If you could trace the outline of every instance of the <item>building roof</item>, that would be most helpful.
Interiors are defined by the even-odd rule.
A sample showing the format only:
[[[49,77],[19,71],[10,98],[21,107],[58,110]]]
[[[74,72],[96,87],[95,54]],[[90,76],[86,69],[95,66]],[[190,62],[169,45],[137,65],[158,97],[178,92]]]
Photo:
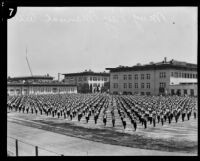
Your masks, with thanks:
[[[72,87],[76,86],[76,85],[61,83],[7,83],[7,86],[61,86]]]
[[[53,80],[53,77],[45,75],[44,76],[38,75],[39,76],[34,75],[36,76],[26,76],[16,77],[8,78],[8,80],[12,81],[23,80],[27,80],[36,79],[40,79]]]
[[[89,71],[84,71],[86,72],[72,73],[63,74],[61,75],[68,76],[108,76],[111,74],[104,72],[100,72],[100,73]]]
[[[106,68],[106,70],[110,70],[112,72],[130,71],[134,71],[149,70],[155,70],[170,69],[187,70],[193,71],[197,71],[197,64],[193,64],[184,62],[177,61],[172,59],[173,60],[166,62],[168,61],[157,62],[159,63],[154,63],[143,65],[138,65],[140,64],[131,67],[125,66],[121,66],[114,68]]]

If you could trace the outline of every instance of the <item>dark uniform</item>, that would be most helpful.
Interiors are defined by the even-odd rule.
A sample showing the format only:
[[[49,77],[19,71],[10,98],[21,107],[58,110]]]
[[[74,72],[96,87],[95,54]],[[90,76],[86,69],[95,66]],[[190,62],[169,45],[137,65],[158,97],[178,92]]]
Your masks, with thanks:
[[[103,117],[104,126],[106,126],[107,119],[107,115],[105,113]]]

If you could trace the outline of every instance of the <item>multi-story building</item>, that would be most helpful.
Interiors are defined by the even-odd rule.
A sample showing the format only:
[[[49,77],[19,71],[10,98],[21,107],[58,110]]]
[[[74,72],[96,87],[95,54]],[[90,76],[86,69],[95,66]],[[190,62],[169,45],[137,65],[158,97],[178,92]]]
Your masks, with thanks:
[[[115,94],[133,94],[148,95],[171,94],[176,94],[181,95],[185,94],[190,95],[197,95],[197,65],[189,63],[172,60],[167,62],[165,57],[164,61],[157,63],[152,63],[145,65],[141,65],[139,64],[135,66],[129,67],[120,66],[116,68],[105,68],[110,71],[110,93]]]
[[[47,76],[27,76],[23,77],[18,77],[8,78],[7,83],[7,94],[10,95],[22,95],[41,94],[56,94],[73,93],[77,93],[77,86],[75,85],[65,84],[57,81],[53,81],[53,77]]]
[[[109,91],[109,73],[104,72],[96,73],[90,70],[88,72],[86,69],[86,71],[78,73],[73,73],[63,74],[64,76],[64,80],[63,80],[66,84],[70,84],[77,85],[77,89],[79,93],[83,93],[100,92],[107,92],[108,89]]]

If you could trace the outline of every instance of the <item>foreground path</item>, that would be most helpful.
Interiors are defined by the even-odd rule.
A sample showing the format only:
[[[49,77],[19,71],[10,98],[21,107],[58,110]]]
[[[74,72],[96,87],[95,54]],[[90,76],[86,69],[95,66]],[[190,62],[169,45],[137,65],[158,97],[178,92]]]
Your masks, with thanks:
[[[142,149],[132,148],[121,146],[112,145],[95,142],[82,139],[68,136],[55,133],[35,128],[29,127],[14,123],[8,121],[7,127],[8,131],[7,132],[8,136],[13,137],[26,142],[43,147],[47,149],[57,153],[58,154],[82,156],[93,155],[135,155],[133,156],[140,155],[177,155],[194,155],[196,154],[183,153],[165,152],[153,150],[146,150]],[[26,145],[22,143],[19,143],[19,156],[23,156],[26,155],[30,156],[34,156],[34,147]],[[8,150],[14,152],[14,147],[13,149],[14,141],[14,140],[8,138],[7,142],[8,146]],[[39,150],[39,155],[57,155],[52,153],[44,151],[40,149]]]

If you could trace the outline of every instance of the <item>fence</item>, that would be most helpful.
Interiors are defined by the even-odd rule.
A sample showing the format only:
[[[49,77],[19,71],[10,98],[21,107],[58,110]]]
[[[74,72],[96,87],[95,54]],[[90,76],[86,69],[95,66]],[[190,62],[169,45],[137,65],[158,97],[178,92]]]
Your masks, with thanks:
[[[7,136],[7,147],[8,155],[15,156],[63,156],[65,155],[54,152],[50,150],[48,150],[42,147],[40,147],[36,145],[31,144],[22,140],[17,139],[9,136]]]

